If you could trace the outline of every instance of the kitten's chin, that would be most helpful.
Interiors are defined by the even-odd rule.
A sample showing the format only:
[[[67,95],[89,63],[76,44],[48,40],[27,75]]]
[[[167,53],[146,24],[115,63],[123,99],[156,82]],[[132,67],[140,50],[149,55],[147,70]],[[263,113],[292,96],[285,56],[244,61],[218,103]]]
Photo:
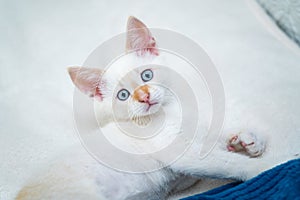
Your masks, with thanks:
[[[159,103],[152,105],[148,107],[146,111],[150,114],[154,114],[158,112],[161,106],[161,104]]]
[[[159,103],[155,104],[149,105],[146,107],[145,106],[144,112],[139,115],[141,116],[150,116],[155,114],[158,113],[161,107],[161,104]]]

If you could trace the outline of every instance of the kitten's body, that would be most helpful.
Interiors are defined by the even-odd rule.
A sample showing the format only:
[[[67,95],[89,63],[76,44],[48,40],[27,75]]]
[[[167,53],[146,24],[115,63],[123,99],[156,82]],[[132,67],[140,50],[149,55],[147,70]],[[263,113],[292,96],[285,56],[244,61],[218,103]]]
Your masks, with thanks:
[[[207,131],[209,116],[207,116],[207,121],[204,120],[200,125],[195,140],[187,151],[177,160],[170,165],[154,172],[135,174],[117,171],[99,163],[93,158],[80,146],[75,146],[67,155],[63,155],[59,160],[58,164],[54,166],[40,177],[38,181],[35,180],[22,189],[17,198],[22,199],[134,199],[165,199],[172,186],[171,182],[178,178],[182,174],[199,177],[232,178],[242,180],[246,180],[275,165],[290,159],[294,156],[291,152],[268,152],[268,148],[274,149],[274,144],[281,142],[279,137],[273,138],[267,138],[267,134],[258,128],[258,135],[265,136],[268,140],[267,152],[260,157],[252,158],[246,155],[231,152],[227,150],[226,145],[227,138],[232,138],[225,134],[222,138],[215,137],[218,141],[216,146],[207,157],[200,159],[199,152],[203,144],[203,140],[201,140],[201,134]],[[170,98],[161,102],[161,104],[168,115],[166,126],[159,136],[146,143],[125,135],[121,133],[112,121],[110,110],[107,110],[111,97],[109,89],[106,91],[101,91],[101,102],[97,100],[95,106],[98,120],[103,123],[104,133],[110,141],[122,149],[129,151],[140,152],[150,152],[159,148],[163,145],[170,142],[174,138],[182,135],[182,142],[185,142],[185,137],[179,125],[180,120],[180,110],[175,98]],[[112,65],[106,76],[112,78],[116,76],[120,76],[124,75],[129,71],[134,70],[133,66],[156,64],[161,64],[170,65],[176,68],[176,63],[174,66],[174,60],[169,60],[162,52],[158,57],[156,51],[142,55],[130,54],[123,64],[116,62],[115,67],[122,65],[121,70],[117,70]],[[243,124],[237,127],[234,123],[225,123],[224,133],[233,134],[242,131],[247,137],[241,136],[243,142],[249,144],[254,142],[256,146],[260,151],[264,147],[260,145],[259,141],[249,136],[249,130],[239,129]],[[228,96],[232,112],[230,112],[228,118],[231,119],[240,111],[234,109],[233,104],[239,98],[235,91],[230,91],[231,87],[227,87],[225,82],[226,93],[233,96]],[[148,157],[156,162],[157,169],[170,163],[164,163],[163,159],[156,157]],[[130,161],[121,165],[138,165],[142,168],[144,163],[138,160]],[[98,130],[98,125],[94,124],[91,130],[95,131],[90,135],[96,135]],[[121,116],[119,120],[125,122],[129,120]],[[112,87],[118,80],[110,82]],[[232,126],[237,130],[231,130]],[[205,109],[201,111],[205,114]],[[91,136],[91,140],[95,139]],[[214,145],[212,143],[207,146]]]

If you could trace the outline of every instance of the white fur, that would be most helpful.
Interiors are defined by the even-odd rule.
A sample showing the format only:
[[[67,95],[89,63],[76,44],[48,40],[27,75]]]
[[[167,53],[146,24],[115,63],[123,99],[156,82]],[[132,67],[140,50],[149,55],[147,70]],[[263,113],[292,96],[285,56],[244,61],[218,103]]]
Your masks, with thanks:
[[[20,199],[79,199],[86,196],[90,199],[158,199],[165,198],[170,188],[168,184],[182,173],[188,175],[199,177],[233,178],[241,180],[246,180],[271,167],[276,163],[288,159],[282,157],[278,158],[276,162],[270,162],[270,159],[262,157],[258,158],[251,158],[247,156],[226,151],[226,139],[222,138],[217,147],[204,159],[199,159],[199,150],[201,146],[201,132],[206,130],[204,123],[201,130],[200,128],[195,141],[187,152],[178,160],[168,167],[151,173],[135,174],[118,172],[100,164],[83,151],[79,150],[72,153],[69,158],[63,157],[63,161],[45,173],[39,180],[32,183],[34,187],[30,188],[25,187],[19,195]],[[129,71],[133,70],[132,66],[137,66],[142,63],[144,64],[157,63],[159,59],[166,61],[161,54],[160,58],[147,55],[143,58],[130,55],[120,67],[119,61],[110,67],[103,79],[108,83],[107,88],[103,90],[104,94],[103,102],[95,101],[96,113],[100,120],[107,120],[103,124],[103,131],[109,141],[118,147],[128,152],[137,153],[143,152],[150,153],[166,146],[181,132],[181,128],[180,124],[181,116],[180,110],[175,98],[170,96],[161,103],[168,116],[164,130],[157,136],[151,140],[143,141],[129,137],[121,133],[112,121],[112,116],[111,107],[109,103],[114,97],[113,88],[116,88],[119,83],[118,77],[122,77]],[[162,164],[160,158],[148,158],[156,160],[158,167]],[[37,187],[36,182],[41,182]],[[136,165],[144,163],[133,163]],[[127,84],[121,82],[124,86]],[[26,192],[26,195],[21,195]]]
[[[133,174],[120,172],[100,164],[78,146],[70,153],[62,156],[58,164],[52,167],[22,189],[18,196],[18,199],[102,199],[164,199],[171,188],[170,182],[183,174],[191,176],[200,177],[232,178],[242,180],[246,180],[275,165],[295,157],[291,152],[278,151],[275,159],[275,152],[268,152],[268,148],[274,149],[276,143],[281,142],[279,137],[268,143],[265,154],[260,157],[254,158],[244,155],[227,151],[226,147],[227,135],[219,139],[218,144],[207,157],[200,159],[199,152],[202,146],[201,138],[207,129],[211,111],[208,106],[203,106],[200,113],[202,118],[195,140],[189,149],[178,160],[167,167],[151,173]],[[181,137],[183,143],[187,142],[184,133],[182,133],[180,108],[174,96],[170,95],[160,87],[152,85],[158,91],[156,100],[160,102],[159,106],[163,107],[167,115],[166,125],[163,131],[154,138],[147,141],[141,141],[125,135],[120,132],[113,120],[111,107],[118,103],[120,109],[124,109],[125,114],[119,116],[118,120],[127,122],[131,119],[126,115],[128,106],[132,106],[130,112],[137,112],[139,104],[133,105],[115,100],[115,93],[119,87],[125,87],[132,92],[138,86],[143,84],[139,78],[139,69],[134,69],[140,65],[157,64],[164,64],[182,72],[181,75],[192,83],[198,83],[196,77],[191,76],[191,69],[183,67],[185,63],[173,57],[169,58],[162,53],[158,57],[147,54],[140,56],[129,54],[123,59],[117,61],[105,71],[100,87],[103,93],[103,102],[95,102],[95,108],[97,116],[104,134],[111,143],[125,151],[136,153],[156,151],[166,146],[177,137]],[[137,71],[137,76],[133,76],[133,86],[124,80],[120,80],[123,76],[132,71]],[[229,98],[229,102],[235,102],[239,94],[227,86]],[[158,168],[165,164],[161,158],[148,158],[154,160]],[[233,123],[225,124],[224,133],[232,133],[229,128]],[[172,81],[172,77],[166,75],[157,81]],[[144,165],[136,161],[122,164],[126,165]],[[207,97],[204,93],[203,98],[203,105],[209,105]],[[267,132],[259,131],[253,131],[254,134],[262,134],[267,136]],[[204,86],[200,84],[196,91],[203,92]],[[90,134],[95,136],[98,129],[94,129]],[[241,118],[249,113],[242,113]],[[238,128],[236,133],[244,130]],[[155,109],[151,115],[156,114]],[[230,103],[231,109],[234,103]],[[271,139],[266,137],[269,142]],[[151,93],[155,93],[154,89]]]

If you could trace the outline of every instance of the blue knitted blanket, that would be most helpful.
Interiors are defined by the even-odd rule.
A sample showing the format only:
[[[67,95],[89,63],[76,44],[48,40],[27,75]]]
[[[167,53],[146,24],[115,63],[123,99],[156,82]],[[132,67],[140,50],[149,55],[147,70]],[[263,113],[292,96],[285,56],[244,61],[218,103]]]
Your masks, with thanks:
[[[226,200],[237,199],[241,200],[252,199],[274,199],[278,200],[285,199],[291,200],[300,199],[300,159],[296,159],[280,165],[274,168],[264,172],[257,176],[245,182],[238,182],[232,183],[210,190],[210,191],[182,199],[185,200],[206,200],[219,199]]]

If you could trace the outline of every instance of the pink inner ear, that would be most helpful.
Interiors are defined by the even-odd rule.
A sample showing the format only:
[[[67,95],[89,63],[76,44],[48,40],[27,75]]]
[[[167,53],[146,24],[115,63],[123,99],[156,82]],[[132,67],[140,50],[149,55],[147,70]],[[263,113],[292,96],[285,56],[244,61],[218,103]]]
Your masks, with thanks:
[[[154,55],[159,55],[159,51],[156,47],[156,42],[154,38],[155,37],[152,37],[151,33],[144,23],[141,22],[141,21],[134,17],[129,17],[127,25],[127,35],[126,50],[129,51],[134,50],[139,54],[137,55],[142,55],[146,53],[147,52],[149,52]]]
[[[101,92],[100,85],[100,81],[102,73],[102,71],[98,69],[93,68],[77,67],[70,67],[68,70],[71,78],[74,84],[79,90],[85,94],[86,94],[91,97],[93,97],[97,100],[101,101],[103,100],[103,96]]]
[[[148,41],[148,43],[147,50],[153,54],[157,56],[159,55],[159,52],[157,48],[156,47],[156,42],[155,38],[151,36]]]
[[[94,93],[94,98],[99,101],[102,101],[103,100],[103,96],[99,88],[97,87],[96,86],[95,95]]]
[[[89,95],[89,96],[94,98],[99,101],[102,101],[103,100],[103,96],[99,88],[100,87],[96,87],[93,91],[93,88],[90,92],[87,90],[90,90],[86,88],[84,91],[85,91],[84,93]],[[82,89],[81,91],[83,91]]]

